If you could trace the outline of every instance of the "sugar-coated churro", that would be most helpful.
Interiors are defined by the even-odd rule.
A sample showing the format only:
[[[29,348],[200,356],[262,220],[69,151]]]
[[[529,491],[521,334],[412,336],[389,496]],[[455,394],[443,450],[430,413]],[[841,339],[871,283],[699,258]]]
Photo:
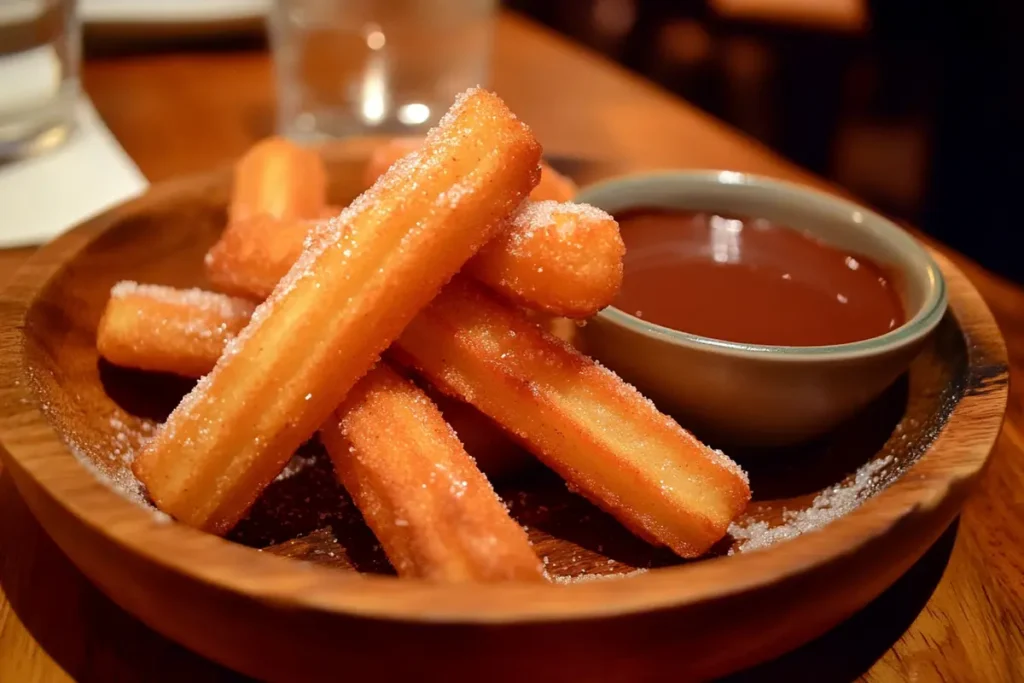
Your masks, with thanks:
[[[512,218],[510,227],[489,243],[467,265],[467,272],[517,304],[560,316],[580,318],[589,317],[612,302],[622,283],[625,248],[615,220],[605,212],[588,205],[550,201],[527,202]]]
[[[363,185],[369,187],[395,163],[405,156],[418,150],[423,144],[425,138],[418,136],[393,137],[374,147],[371,152],[363,173]]]
[[[460,278],[450,284],[409,326],[391,349],[395,358],[423,373],[439,387],[474,405],[518,438],[530,450],[565,479],[572,488],[609,512],[641,537],[667,546],[683,557],[698,557],[725,534],[728,525],[745,507],[751,494],[745,474],[732,460],[700,443],[621,379],[530,322],[468,280]]]
[[[341,406],[319,431],[337,473],[400,576],[425,578],[440,581],[493,581],[543,578],[542,568],[523,529],[509,517],[507,510],[434,404],[421,390],[381,363],[357,383]]]
[[[265,299],[297,260],[302,251],[304,241],[318,222],[300,219],[278,220],[266,213],[249,218],[229,223],[218,241],[205,256],[205,266],[207,277],[217,290],[230,294],[260,300]]]
[[[524,203],[511,218],[502,232],[482,249],[466,266],[467,271],[508,299],[520,305],[559,316],[579,318],[588,317],[610,303],[621,284],[624,247],[615,220],[603,211],[586,205],[545,201]],[[266,216],[229,225],[206,257],[207,275],[216,288],[227,293],[259,299],[265,298],[299,252],[304,229],[310,222],[292,221],[278,223]]]
[[[229,344],[212,372],[201,380],[136,458],[132,467],[159,508],[184,522],[217,534],[229,530],[245,513],[266,485],[280,472],[296,448],[321,425],[380,354],[455,272],[502,227],[507,217],[538,182],[540,148],[527,127],[516,119],[496,95],[473,89],[459,98],[418,152],[397,163],[338,217],[314,231],[298,261],[254,314],[249,325]]]
[[[211,369],[220,355],[226,342],[239,333],[248,322],[255,305],[247,300],[195,289],[184,290],[155,285],[143,285],[125,281],[114,286],[97,330],[97,348],[101,356],[113,364],[145,370],[172,373],[190,377],[199,377]]]
[[[545,201],[550,200],[564,202],[572,200],[575,196],[578,190],[577,186],[572,180],[555,170],[548,164],[542,163],[541,179],[530,195],[532,201]]]
[[[440,394],[449,409],[444,415],[425,393],[382,363],[360,380],[320,432],[340,478],[382,544],[399,574],[448,581],[541,578],[541,569],[523,530],[512,520],[485,476],[460,442],[466,439],[484,455],[493,474],[503,475],[523,466],[525,456],[493,423],[469,405]],[[107,359],[118,365],[198,377],[212,370],[227,338],[244,327],[255,304],[210,292],[122,282],[114,287],[98,332],[98,346]]]
[[[364,172],[364,185],[369,186],[394,163],[404,156],[418,149],[423,143],[423,137],[395,137],[377,146],[373,149]],[[541,167],[542,171],[540,181],[530,194],[530,198],[535,201],[551,200],[560,201],[570,201],[575,195],[578,189],[572,180],[554,170],[546,163],[542,162]]]
[[[319,218],[323,213],[326,195],[326,171],[322,160],[316,152],[299,146],[282,138],[273,137],[261,141],[252,147],[235,165],[231,203],[229,207],[229,222],[245,220],[261,214],[266,214],[282,220]]]
[[[455,431],[464,448],[475,460],[479,468],[491,481],[498,482],[536,466],[536,461],[506,434],[503,429],[490,418],[471,405],[440,391],[424,380],[422,388],[439,409],[445,420]]]
[[[123,282],[114,287],[98,329],[97,345],[101,355],[115,365],[144,370],[166,372],[188,377],[201,377],[213,369],[227,341],[246,325],[255,303],[217,293]],[[526,468],[532,460],[491,420],[470,405],[446,395],[427,385],[423,389],[440,410],[444,418],[456,432],[466,451],[473,456],[482,472],[493,478],[499,479]]]

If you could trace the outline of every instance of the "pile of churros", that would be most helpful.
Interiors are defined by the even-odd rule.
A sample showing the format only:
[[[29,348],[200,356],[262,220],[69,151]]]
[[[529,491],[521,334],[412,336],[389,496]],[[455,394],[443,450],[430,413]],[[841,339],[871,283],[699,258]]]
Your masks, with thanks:
[[[549,317],[585,319],[610,303],[621,283],[624,247],[614,218],[595,208],[570,202],[575,186],[541,161],[541,146],[495,94],[476,89],[464,93],[425,139],[395,141],[378,149],[367,170],[369,188],[344,210],[328,207],[326,170],[318,154],[276,138],[259,143],[237,164],[227,227],[204,263],[215,292],[122,282],[114,287],[99,326],[97,344],[101,356],[120,366],[201,378],[136,456],[131,467],[156,507],[183,523],[219,535],[233,529],[302,443],[318,434],[335,470],[399,575],[442,581],[545,580],[543,567],[527,538],[433,400],[411,378],[476,410],[565,480],[570,488],[611,514],[638,536],[687,558],[700,556],[723,536],[751,498],[747,477],[730,458],[702,444],[622,380],[547,330]]]

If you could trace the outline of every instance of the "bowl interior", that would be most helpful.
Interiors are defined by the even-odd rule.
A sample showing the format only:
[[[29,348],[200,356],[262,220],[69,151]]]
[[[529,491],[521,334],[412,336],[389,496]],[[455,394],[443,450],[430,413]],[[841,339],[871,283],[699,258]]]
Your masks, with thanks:
[[[811,234],[829,244],[869,258],[885,270],[899,293],[908,321],[938,304],[941,292],[941,274],[930,256],[908,235],[881,216],[841,199],[779,181],[726,171],[710,172],[669,172],[635,175],[595,184],[581,190],[579,199],[613,213],[632,208],[662,208],[721,213],[727,216],[762,218]]]
[[[115,222],[66,264],[47,283],[26,314],[24,364],[46,416],[72,455],[123,493],[145,505],[127,466],[135,449],[191,386],[190,381],[115,368],[97,357],[94,334],[111,286],[120,279],[180,286],[207,286],[201,259],[224,225],[230,175],[226,171],[169,187],[158,196],[120,211]],[[784,458],[767,458],[740,452],[732,453],[750,469],[755,502],[713,554],[738,553],[777,543],[852,510],[861,500],[895,481],[929,448],[968,386],[968,353],[963,333],[953,316],[947,316],[904,378],[860,414],[821,440],[790,450]],[[375,539],[335,478],[315,441],[299,452],[286,477],[273,484],[229,539],[242,544],[340,569],[386,574],[392,572]],[[637,540],[607,515],[568,491],[561,480],[536,463],[514,478],[496,482],[497,489],[525,527],[553,577],[571,581],[681,564],[680,558]],[[344,204],[358,192],[363,160],[332,160],[332,203]],[[758,204],[736,205],[736,212],[756,211]]]

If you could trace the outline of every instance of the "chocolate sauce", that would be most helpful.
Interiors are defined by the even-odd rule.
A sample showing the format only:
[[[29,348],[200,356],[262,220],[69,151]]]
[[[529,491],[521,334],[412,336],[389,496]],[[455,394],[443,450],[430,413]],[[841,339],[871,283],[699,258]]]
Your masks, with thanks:
[[[614,305],[623,311],[659,325],[702,336],[742,343],[794,346],[832,345],[867,339],[888,332],[906,321],[900,299],[882,268],[865,257],[832,247],[805,233],[761,219],[739,219],[711,214],[640,208],[616,215],[627,250],[624,262],[624,283]]]

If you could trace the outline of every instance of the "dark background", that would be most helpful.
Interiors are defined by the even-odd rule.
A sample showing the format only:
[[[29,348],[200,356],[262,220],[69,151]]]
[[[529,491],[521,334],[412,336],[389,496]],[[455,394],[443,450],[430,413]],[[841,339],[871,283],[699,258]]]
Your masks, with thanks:
[[[779,153],[846,187],[880,210],[912,223],[1003,276],[1024,283],[1019,251],[1021,184],[1020,152],[1024,138],[1024,2],[1015,0],[505,0],[505,4],[609,56],[776,149]]]

